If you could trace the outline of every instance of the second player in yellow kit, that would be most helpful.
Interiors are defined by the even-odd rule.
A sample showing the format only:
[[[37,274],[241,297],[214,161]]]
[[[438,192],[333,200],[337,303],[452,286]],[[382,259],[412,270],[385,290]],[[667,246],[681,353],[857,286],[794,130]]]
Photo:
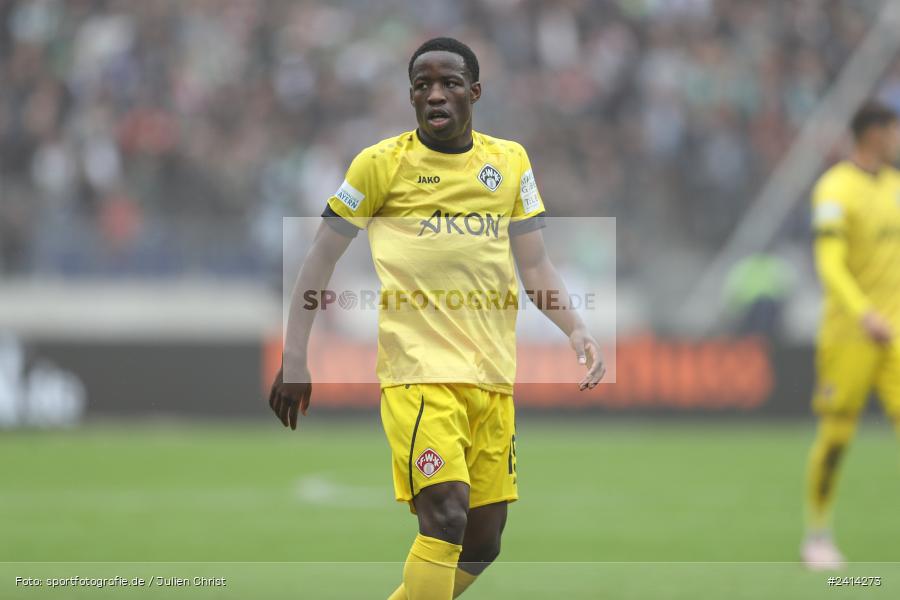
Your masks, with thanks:
[[[896,115],[888,108],[875,102],[864,105],[853,118],[854,149],[850,158],[832,167],[818,181],[813,192],[814,252],[825,298],[816,351],[817,378],[812,404],[820,419],[816,439],[810,451],[807,475],[807,533],[801,551],[804,562],[812,569],[838,569],[845,563],[833,540],[829,526],[840,461],[856,430],[858,418],[873,388],[900,434],[900,348],[894,335],[900,331],[900,173],[891,165],[898,152],[898,128]]]
[[[818,342],[817,359],[818,382],[813,405],[818,413],[841,413],[856,415],[863,407],[871,389],[876,386],[885,409],[896,418],[900,418],[900,348],[895,344],[884,345],[872,340],[860,325],[866,313],[873,310],[886,320],[894,331],[900,331],[900,173],[890,165],[883,166],[876,172],[868,172],[852,162],[843,160],[824,174],[814,190],[813,214],[819,269],[825,282],[826,295]]]

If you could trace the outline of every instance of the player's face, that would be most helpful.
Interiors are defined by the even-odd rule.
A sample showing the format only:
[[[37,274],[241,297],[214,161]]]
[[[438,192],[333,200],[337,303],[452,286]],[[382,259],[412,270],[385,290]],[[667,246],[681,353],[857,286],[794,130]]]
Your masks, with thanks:
[[[471,133],[472,104],[479,99],[481,91],[480,82],[471,82],[462,57],[454,53],[443,51],[432,51],[420,55],[414,62],[411,75],[410,100],[415,109],[419,129],[421,134],[434,140],[449,143],[458,142],[461,146],[468,143]]]

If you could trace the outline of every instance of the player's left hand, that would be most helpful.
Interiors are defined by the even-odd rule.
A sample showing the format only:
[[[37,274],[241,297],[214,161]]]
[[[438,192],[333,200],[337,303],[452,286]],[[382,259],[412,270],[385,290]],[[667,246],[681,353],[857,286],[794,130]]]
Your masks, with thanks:
[[[601,354],[598,343],[592,335],[584,328],[576,328],[569,337],[571,346],[575,351],[579,364],[586,365],[589,370],[579,384],[579,392],[588,389],[593,389],[601,381],[604,376],[606,371]]]

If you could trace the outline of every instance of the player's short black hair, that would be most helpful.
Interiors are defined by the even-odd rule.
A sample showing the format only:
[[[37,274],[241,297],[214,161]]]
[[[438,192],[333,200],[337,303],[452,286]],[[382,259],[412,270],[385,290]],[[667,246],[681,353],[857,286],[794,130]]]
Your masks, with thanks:
[[[429,40],[420,45],[412,55],[408,65],[408,75],[411,81],[413,64],[418,57],[426,52],[437,51],[445,51],[457,54],[462,57],[465,67],[469,74],[473,83],[479,81],[479,64],[476,56],[469,46],[453,38],[447,37],[437,37]]]
[[[878,101],[872,100],[863,104],[856,112],[851,121],[850,128],[853,134],[854,138],[859,139],[870,127],[887,125],[897,120],[898,116],[896,112],[888,106]]]

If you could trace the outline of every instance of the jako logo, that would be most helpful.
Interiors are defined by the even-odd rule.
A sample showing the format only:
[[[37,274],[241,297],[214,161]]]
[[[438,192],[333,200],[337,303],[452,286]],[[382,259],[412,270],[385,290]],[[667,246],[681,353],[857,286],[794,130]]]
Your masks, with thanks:
[[[418,470],[424,475],[429,478],[442,468],[444,462],[438,453],[429,447],[424,450],[415,461],[415,464]]]
[[[460,213],[443,213],[438,209],[426,220],[419,221],[422,226],[418,236],[422,236],[426,228],[434,233],[442,233],[442,218],[446,225],[446,233],[455,233],[463,234],[467,233],[478,237],[482,235],[499,238],[499,226],[502,215],[493,215],[489,213],[484,215],[477,212],[470,212],[464,216]]]
[[[425,183],[426,184],[435,184],[440,183],[441,178],[438,176],[425,176],[419,175],[417,183],[421,184]]]

